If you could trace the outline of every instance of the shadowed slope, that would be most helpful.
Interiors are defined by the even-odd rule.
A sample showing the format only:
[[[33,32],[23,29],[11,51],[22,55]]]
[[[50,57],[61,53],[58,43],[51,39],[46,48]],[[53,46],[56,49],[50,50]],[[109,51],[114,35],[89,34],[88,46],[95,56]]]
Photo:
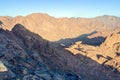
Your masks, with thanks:
[[[82,44],[84,44],[96,46],[100,46],[102,43],[103,41],[104,43],[105,37],[99,36],[91,38],[88,37],[91,36],[98,33],[96,32],[98,31],[93,31],[95,32],[92,32],[88,34],[84,34],[79,36],[75,38],[72,38],[62,39],[58,41],[52,43],[57,46],[59,45],[63,45],[64,47],[68,47],[76,42],[81,41]]]

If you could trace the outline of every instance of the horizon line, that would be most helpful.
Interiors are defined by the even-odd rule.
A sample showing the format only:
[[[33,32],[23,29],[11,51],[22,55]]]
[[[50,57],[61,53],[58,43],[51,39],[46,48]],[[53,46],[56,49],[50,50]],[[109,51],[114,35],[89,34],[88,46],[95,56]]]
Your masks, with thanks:
[[[118,17],[120,17],[120,16],[112,15],[106,14],[93,16],[89,17],[81,16],[58,16],[52,15],[48,13],[40,12],[32,12],[34,13],[23,14],[13,15],[15,16],[9,15],[0,15],[0,17],[10,17],[14,18],[19,16],[24,17],[34,14],[40,14],[47,15],[51,17],[58,18],[95,18],[105,16]]]

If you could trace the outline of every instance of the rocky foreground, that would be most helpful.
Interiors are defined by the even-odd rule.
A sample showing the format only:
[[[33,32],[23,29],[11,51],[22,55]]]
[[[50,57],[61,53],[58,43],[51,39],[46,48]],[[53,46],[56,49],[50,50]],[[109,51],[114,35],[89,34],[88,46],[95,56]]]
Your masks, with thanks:
[[[75,75],[74,73],[70,73],[66,71],[62,71],[62,68],[60,67],[66,67],[62,65],[66,65],[65,63],[61,63],[62,58],[58,53],[57,55],[58,51],[54,48],[53,48],[50,46],[48,41],[44,40],[38,35],[31,32],[24,28],[22,25],[18,24],[11,30],[13,31],[6,31],[2,29],[0,29],[0,80],[81,80],[79,76]],[[51,66],[52,68],[48,67]]]
[[[116,57],[114,55],[114,60],[113,58],[109,58],[110,61],[105,62],[107,63],[101,64],[97,61],[94,60],[94,58],[81,54],[76,53],[76,54],[71,53],[71,51],[68,51],[61,47],[60,46],[56,47],[49,42],[50,41],[45,40],[37,34],[33,33],[26,29],[20,24],[16,24],[12,30],[11,31],[0,29],[0,80],[119,80],[120,78],[120,72],[119,70],[120,66],[118,53]],[[85,53],[84,51],[84,47],[81,51],[81,45],[79,45],[78,48],[76,46],[75,48],[80,51],[82,52],[79,53]],[[99,56],[95,56],[93,57],[98,57],[99,59]],[[107,40],[106,44],[108,42]],[[105,44],[104,44],[102,45],[107,45]],[[93,47],[92,47],[93,49],[95,48]]]

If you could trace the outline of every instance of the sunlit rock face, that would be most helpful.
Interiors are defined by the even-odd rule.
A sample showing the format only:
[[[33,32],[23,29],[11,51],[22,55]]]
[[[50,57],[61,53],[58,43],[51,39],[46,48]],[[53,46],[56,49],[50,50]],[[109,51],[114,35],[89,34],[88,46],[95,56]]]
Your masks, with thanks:
[[[4,72],[8,71],[7,67],[0,61],[0,72]]]
[[[87,34],[94,31],[98,31],[105,32],[103,31],[113,32],[110,30],[116,29],[114,28],[120,27],[120,18],[112,16],[101,16],[93,18],[65,18],[67,17],[61,18],[55,18],[51,16],[50,16],[47,14],[38,13],[34,13],[26,16],[18,16],[13,18],[11,17],[0,17],[0,19],[3,23],[5,25],[1,26],[5,29],[7,29],[11,30],[14,26],[15,24],[19,23],[23,25],[28,29],[31,31],[40,35],[45,39],[52,41],[56,41],[62,39],[69,38],[73,38],[79,36],[83,34]],[[103,32],[104,36],[106,35]]]

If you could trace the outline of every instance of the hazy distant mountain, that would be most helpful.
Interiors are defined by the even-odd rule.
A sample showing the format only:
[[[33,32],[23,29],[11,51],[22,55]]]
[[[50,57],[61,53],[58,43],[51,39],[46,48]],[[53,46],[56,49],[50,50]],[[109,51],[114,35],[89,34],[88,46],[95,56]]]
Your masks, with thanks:
[[[76,37],[82,34],[89,33],[95,31],[103,31],[110,30],[115,28],[120,27],[120,19],[119,17],[111,16],[101,16],[93,18],[65,18],[67,17],[61,18],[55,18],[50,16],[46,14],[36,13],[32,14],[31,14],[27,16],[18,16],[13,18],[11,17],[0,17],[0,20],[4,21],[2,22],[4,23],[3,28],[11,30],[15,24],[18,23],[22,24],[22,25],[26,26],[27,29],[31,30],[31,31],[39,34],[44,38],[48,40],[54,41],[57,40],[67,38],[71,38]]]

